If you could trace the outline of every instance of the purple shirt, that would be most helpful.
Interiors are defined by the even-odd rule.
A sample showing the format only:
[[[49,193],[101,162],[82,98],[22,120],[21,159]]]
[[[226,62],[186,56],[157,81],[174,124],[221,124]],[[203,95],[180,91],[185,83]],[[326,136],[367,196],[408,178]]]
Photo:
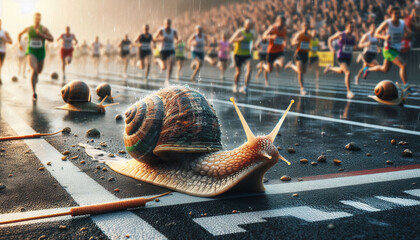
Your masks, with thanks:
[[[353,47],[355,44],[355,38],[353,35],[350,37],[344,32],[342,32],[341,38],[338,42],[339,49],[337,52],[337,57],[340,59],[351,59],[352,55]]]

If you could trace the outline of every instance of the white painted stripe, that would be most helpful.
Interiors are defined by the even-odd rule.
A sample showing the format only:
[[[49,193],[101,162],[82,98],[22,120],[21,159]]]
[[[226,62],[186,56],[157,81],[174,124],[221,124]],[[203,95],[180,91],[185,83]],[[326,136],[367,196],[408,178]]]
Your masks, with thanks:
[[[319,210],[306,206],[301,206],[297,207],[294,207],[261,211],[233,214],[221,215],[219,216],[196,218],[192,220],[200,225],[210,233],[215,236],[244,232],[246,232],[246,230],[238,226],[240,225],[265,222],[264,218],[285,217],[294,217],[309,222],[315,222],[335,219],[353,216],[352,214],[345,212],[327,212]]]
[[[377,198],[381,200],[382,200],[393,203],[404,206],[411,206],[420,205],[420,201],[415,200],[411,199],[402,198],[394,197],[376,196],[375,197]]]
[[[24,141],[54,178],[56,179],[79,205],[86,205],[114,201],[119,199],[108,191],[69,161],[61,161],[62,154],[60,153],[44,139],[32,139]],[[123,211],[118,214],[121,219],[117,222],[109,221],[103,217],[91,217],[95,223],[109,238],[114,239],[125,238],[125,234],[131,232],[131,236],[135,239],[166,239],[163,235],[138,216],[129,211]],[[2,106],[2,116],[18,135],[29,134],[36,132],[24,122],[10,107],[3,103]],[[46,162],[52,162],[51,166],[47,165]]]
[[[382,210],[373,207],[369,205],[358,201],[344,200],[339,202],[341,202],[341,203],[355,208],[361,210],[371,212],[375,212],[380,211]]]
[[[414,189],[412,190],[408,190],[404,191],[404,192],[413,196],[420,197],[420,189]]]

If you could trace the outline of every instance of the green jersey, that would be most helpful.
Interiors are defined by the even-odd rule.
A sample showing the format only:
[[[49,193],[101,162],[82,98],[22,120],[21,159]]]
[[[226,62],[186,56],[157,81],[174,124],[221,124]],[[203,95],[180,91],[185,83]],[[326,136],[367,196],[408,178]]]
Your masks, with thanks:
[[[35,27],[31,26],[28,32],[28,46],[26,51],[26,55],[31,55],[35,56],[38,60],[44,60],[46,55],[45,50],[45,39],[39,36],[36,32]],[[43,27],[41,24],[39,27],[39,31],[43,32],[42,31]]]

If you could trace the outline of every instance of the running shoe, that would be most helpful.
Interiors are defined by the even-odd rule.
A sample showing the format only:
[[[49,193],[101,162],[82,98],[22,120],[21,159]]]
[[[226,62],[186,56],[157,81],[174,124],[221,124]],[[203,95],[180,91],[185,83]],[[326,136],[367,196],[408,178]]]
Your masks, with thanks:
[[[366,66],[363,70],[363,79],[366,79],[369,73],[369,68]]]

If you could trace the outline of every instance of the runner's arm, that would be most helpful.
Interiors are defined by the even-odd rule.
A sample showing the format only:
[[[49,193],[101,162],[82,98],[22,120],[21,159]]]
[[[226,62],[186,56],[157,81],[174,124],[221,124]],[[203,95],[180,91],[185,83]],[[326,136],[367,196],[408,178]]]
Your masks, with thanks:
[[[335,52],[335,51],[332,45],[332,42],[337,39],[341,36],[341,32],[338,32],[328,38],[328,46],[330,50],[330,51]]]
[[[6,43],[11,44],[13,44],[13,42],[8,32],[6,30],[5,32],[5,37]]]
[[[28,27],[26,28],[21,32],[19,33],[18,38],[19,46],[20,44],[22,35],[28,32],[29,28]]]
[[[175,39],[174,43],[178,43],[179,38],[178,37],[177,31],[175,29],[174,32],[174,41]]]
[[[239,37],[239,34],[241,34],[240,31],[242,30],[237,30],[232,36],[229,41],[231,43],[242,41],[244,38],[244,36]]]
[[[360,40],[358,44],[358,47],[362,49],[363,48],[368,47],[370,44],[370,42],[365,40],[367,40],[367,34],[364,34]]]
[[[291,43],[291,45],[295,47],[295,46],[299,45],[301,36],[302,34],[303,33],[299,32],[292,38]]]
[[[379,39],[386,40],[386,41],[389,40],[390,36],[389,35],[385,35],[381,33],[386,29],[384,28],[388,27],[388,23],[386,21],[384,22],[376,29],[375,33],[375,37]]]
[[[154,40],[157,41],[161,41],[163,40],[162,31],[160,28],[155,34],[153,37]]]
[[[276,36],[271,34],[273,28],[271,25],[263,34],[263,39],[269,40],[271,39],[275,39],[276,37]]]
[[[73,40],[75,41],[74,45],[77,45],[78,43],[78,41],[75,35],[73,35]]]
[[[51,42],[55,39],[53,37],[47,28],[44,27],[42,32],[40,32],[41,37],[42,37],[46,40]]]

